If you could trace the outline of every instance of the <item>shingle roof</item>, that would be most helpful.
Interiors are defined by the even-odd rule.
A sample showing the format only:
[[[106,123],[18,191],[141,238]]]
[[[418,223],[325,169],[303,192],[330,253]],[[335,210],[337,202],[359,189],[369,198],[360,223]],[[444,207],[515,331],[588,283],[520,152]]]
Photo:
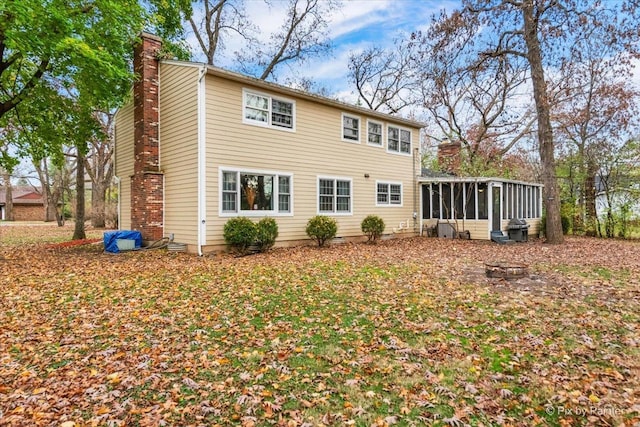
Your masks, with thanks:
[[[43,203],[42,195],[37,190],[32,187],[13,187],[12,190],[12,198],[14,204],[21,204],[42,205]],[[6,191],[5,187],[0,187],[0,205],[6,205]]]

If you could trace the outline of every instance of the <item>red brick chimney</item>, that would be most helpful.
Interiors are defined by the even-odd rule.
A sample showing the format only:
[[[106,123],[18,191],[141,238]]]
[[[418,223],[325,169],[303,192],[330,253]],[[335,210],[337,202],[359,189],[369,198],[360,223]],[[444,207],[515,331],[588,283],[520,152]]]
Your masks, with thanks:
[[[461,154],[461,142],[449,142],[447,143],[441,143],[438,147],[438,164],[442,171],[457,175],[460,168],[461,162],[460,154]]]
[[[157,54],[161,47],[161,39],[153,35],[142,33],[139,41],[134,48],[134,72],[136,76],[133,89],[134,95],[134,174],[131,178],[131,228],[141,232],[143,240],[148,241],[158,240],[163,237],[163,231],[164,176],[160,169],[159,144],[159,62]]]

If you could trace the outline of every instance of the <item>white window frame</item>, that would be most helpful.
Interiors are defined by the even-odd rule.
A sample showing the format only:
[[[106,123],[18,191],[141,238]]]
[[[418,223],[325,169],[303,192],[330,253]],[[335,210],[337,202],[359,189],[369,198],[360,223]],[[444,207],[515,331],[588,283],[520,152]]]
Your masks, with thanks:
[[[354,209],[354,195],[353,180],[351,177],[329,176],[316,176],[316,183],[317,187],[316,194],[316,201],[317,213],[318,215],[335,216],[352,216]],[[334,180],[333,201],[333,211],[321,211],[320,206],[320,180]],[[349,211],[337,211],[337,181],[345,181],[349,182],[350,193],[349,198]]]
[[[375,183],[375,207],[403,207],[404,199],[404,189],[403,182],[395,181],[377,180]],[[387,185],[387,189],[388,199],[387,203],[382,203],[378,201],[378,185]],[[391,203],[391,185],[400,185],[400,203]]]
[[[360,142],[362,131],[362,120],[360,116],[355,115],[346,113],[341,113],[341,119],[340,123],[341,127],[341,137],[342,141],[356,144],[360,144]],[[344,121],[345,117],[358,120],[358,128],[357,139],[345,138],[344,127]]]
[[[399,126],[387,124],[386,139],[386,150],[388,153],[405,156],[412,156],[411,152],[413,147],[413,137],[411,129]],[[398,151],[389,149],[389,132],[391,128],[398,129]],[[405,131],[409,133],[409,151],[408,153],[401,151],[402,144],[401,139],[402,131]]]
[[[296,132],[296,104],[295,100],[254,90],[243,88],[242,95],[242,122],[245,124],[262,127],[289,132]],[[245,113],[247,106],[246,101],[248,93],[249,94],[262,97],[268,99],[268,118],[267,122],[260,121],[247,118]],[[272,113],[273,115],[272,107],[274,99],[276,101],[280,101],[292,104],[292,127],[290,128],[273,124],[272,119]]]
[[[219,217],[237,217],[241,216],[250,217],[285,217],[294,215],[294,175],[290,172],[261,170],[246,168],[219,166],[218,182],[219,196],[218,195],[219,213]],[[274,176],[273,191],[272,197],[274,210],[241,210],[241,203],[240,175],[243,174]],[[223,211],[223,172],[236,173],[236,181],[237,185],[236,192],[236,212]],[[289,202],[290,210],[287,212],[279,212],[279,177],[289,177]]]
[[[367,128],[366,135],[366,142],[368,146],[383,148],[384,146],[385,136],[384,138],[385,132],[385,128],[384,123],[379,121],[367,119],[367,123],[366,124]],[[380,140],[380,144],[375,144],[370,142],[369,139],[369,123],[379,125],[381,128]]]

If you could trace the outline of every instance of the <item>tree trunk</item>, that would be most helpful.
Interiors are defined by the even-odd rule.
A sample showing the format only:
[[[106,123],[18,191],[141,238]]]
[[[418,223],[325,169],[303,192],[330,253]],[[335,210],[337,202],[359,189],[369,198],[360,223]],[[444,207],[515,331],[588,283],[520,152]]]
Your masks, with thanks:
[[[595,161],[590,158],[587,162],[586,174],[584,182],[585,206],[586,228],[586,234],[589,236],[596,236],[597,219],[596,202],[596,196],[595,179],[598,167]]]
[[[14,221],[13,211],[12,188],[10,178],[10,174],[6,172],[2,174],[5,187],[5,217],[0,219],[3,219],[7,221]]]
[[[530,68],[537,114],[539,149],[542,171],[542,181],[545,193],[544,204],[546,212],[546,238],[548,243],[559,244],[564,241],[561,220],[559,193],[555,168],[554,144],[550,116],[550,110],[539,39],[538,38],[538,23],[534,15],[534,0],[524,0],[522,8],[524,23],[524,37],[527,48],[527,58]]]
[[[85,218],[85,204],[84,165],[85,158],[80,149],[78,149],[78,156],[76,168],[76,208],[75,227],[73,236],[73,240],[86,239],[85,226],[84,228]]]
[[[92,182],[91,214],[91,222],[93,227],[98,228],[105,228],[106,187],[101,180],[97,180],[97,182]]]
[[[53,203],[47,163],[47,159],[46,159],[32,162],[37,172],[41,183],[42,199],[43,199],[45,222],[50,222],[55,220],[57,215],[55,203]]]

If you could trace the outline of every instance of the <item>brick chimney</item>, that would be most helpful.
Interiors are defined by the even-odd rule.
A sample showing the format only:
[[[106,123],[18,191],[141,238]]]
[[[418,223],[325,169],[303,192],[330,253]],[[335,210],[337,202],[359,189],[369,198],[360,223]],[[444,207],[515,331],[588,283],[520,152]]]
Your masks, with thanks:
[[[460,169],[461,161],[460,155],[461,153],[461,142],[449,142],[447,143],[441,143],[438,147],[438,163],[442,171],[456,175]]]
[[[134,48],[134,72],[136,76],[133,89],[134,95],[134,174],[131,178],[131,229],[141,231],[143,241],[154,241],[163,237],[164,176],[160,169],[159,136],[159,62],[157,54],[161,47],[161,39],[153,35],[142,33],[139,41]]]

